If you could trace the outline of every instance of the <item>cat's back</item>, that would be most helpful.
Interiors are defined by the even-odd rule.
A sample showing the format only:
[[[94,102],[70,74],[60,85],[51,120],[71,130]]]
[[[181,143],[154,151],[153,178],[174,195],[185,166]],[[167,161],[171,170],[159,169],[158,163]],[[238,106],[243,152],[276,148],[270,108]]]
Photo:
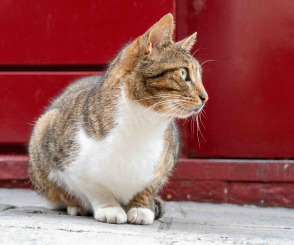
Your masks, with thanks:
[[[101,83],[101,76],[93,76],[80,79],[75,82],[71,84],[54,100],[52,102],[43,114],[39,118],[36,123],[31,137],[30,144],[30,149],[34,148],[42,150],[40,147],[40,144],[43,148],[49,144],[54,146],[58,145],[58,142],[62,142],[64,144],[65,139],[62,138],[61,135],[67,138],[72,135],[75,129],[76,123],[82,118],[83,114],[83,110],[86,104],[87,99],[91,96],[91,92]]]
[[[91,76],[82,78],[72,83],[67,87],[66,87],[60,95],[53,100],[47,110],[48,111],[54,109],[66,109],[69,105],[73,104],[74,100],[79,96],[82,97],[86,97],[89,92],[96,86],[99,86],[102,81],[102,76],[96,75],[95,76]]]

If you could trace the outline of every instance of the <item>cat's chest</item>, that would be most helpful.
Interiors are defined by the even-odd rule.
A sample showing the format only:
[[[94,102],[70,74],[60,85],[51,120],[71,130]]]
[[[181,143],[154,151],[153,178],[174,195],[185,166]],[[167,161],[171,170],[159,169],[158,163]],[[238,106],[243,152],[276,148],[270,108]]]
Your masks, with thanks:
[[[130,132],[131,127],[127,133],[124,129],[117,129],[109,136],[102,140],[93,139],[88,137],[83,129],[80,129],[77,135],[77,141],[79,148],[77,156],[71,167],[72,173],[79,180],[82,185],[102,185],[111,191],[115,195],[117,199],[124,203],[131,199],[133,195],[142,190],[155,178],[156,172],[156,168],[159,163],[164,146],[164,141],[163,132],[147,132],[143,134],[139,132]]]

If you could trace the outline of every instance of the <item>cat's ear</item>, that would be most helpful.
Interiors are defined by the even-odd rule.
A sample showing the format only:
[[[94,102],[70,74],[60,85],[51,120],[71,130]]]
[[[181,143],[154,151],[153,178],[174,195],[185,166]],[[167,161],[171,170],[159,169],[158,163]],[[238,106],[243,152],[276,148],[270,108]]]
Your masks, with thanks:
[[[174,29],[174,23],[172,14],[168,13],[170,14],[168,14],[164,16],[146,32],[147,45],[146,46],[146,53],[151,53],[153,48],[159,48],[164,44],[172,41],[172,37]]]
[[[197,32],[195,32],[195,33],[188,37],[187,37],[184,39],[175,43],[177,46],[189,52],[190,52],[193,47],[194,43],[195,45],[197,34]]]

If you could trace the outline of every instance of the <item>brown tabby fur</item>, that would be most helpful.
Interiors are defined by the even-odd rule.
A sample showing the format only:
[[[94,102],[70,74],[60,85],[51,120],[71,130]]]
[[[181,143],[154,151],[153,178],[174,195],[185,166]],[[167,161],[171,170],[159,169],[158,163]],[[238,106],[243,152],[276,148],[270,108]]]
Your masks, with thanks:
[[[147,108],[161,101],[166,101],[171,98],[161,98],[160,95],[167,94],[176,100],[180,95],[182,100],[176,104],[182,110],[171,114],[171,119],[177,117],[188,117],[194,109],[199,108],[203,103],[200,95],[206,95],[204,102],[208,99],[201,80],[197,76],[197,70],[202,68],[189,52],[195,42],[196,33],[176,44],[171,39],[174,28],[172,15],[168,14],[152,27],[147,32],[125,47],[112,62],[103,77],[95,76],[84,78],[74,83],[64,90],[62,94],[56,98],[37,122],[31,137],[29,148],[29,173],[37,191],[53,203],[69,206],[77,206],[81,215],[86,213],[81,204],[74,196],[70,196],[62,187],[50,180],[48,176],[52,170],[61,170],[74,159],[78,147],[73,138],[76,132],[77,122],[83,127],[88,136],[101,140],[105,138],[115,126],[116,108],[116,100],[120,95],[121,86],[125,89],[128,98],[139,103]],[[127,211],[133,207],[147,207],[154,211],[156,219],[162,216],[163,204],[159,197],[158,192],[167,179],[176,161],[179,152],[179,143],[177,129],[173,120],[165,132],[165,148],[156,170],[156,179],[141,192],[136,194],[126,207]],[[170,109],[165,102],[152,109],[161,113],[167,113]],[[184,81],[179,73],[180,68],[186,68],[189,72],[190,82]]]

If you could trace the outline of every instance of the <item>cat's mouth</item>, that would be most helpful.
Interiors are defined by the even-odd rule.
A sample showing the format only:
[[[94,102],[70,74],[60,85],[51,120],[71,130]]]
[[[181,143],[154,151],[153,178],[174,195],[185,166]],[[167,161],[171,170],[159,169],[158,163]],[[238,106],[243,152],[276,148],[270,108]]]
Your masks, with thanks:
[[[198,114],[199,113],[200,113],[203,108],[205,104],[205,103],[200,107],[196,107],[192,109],[192,111]]]

